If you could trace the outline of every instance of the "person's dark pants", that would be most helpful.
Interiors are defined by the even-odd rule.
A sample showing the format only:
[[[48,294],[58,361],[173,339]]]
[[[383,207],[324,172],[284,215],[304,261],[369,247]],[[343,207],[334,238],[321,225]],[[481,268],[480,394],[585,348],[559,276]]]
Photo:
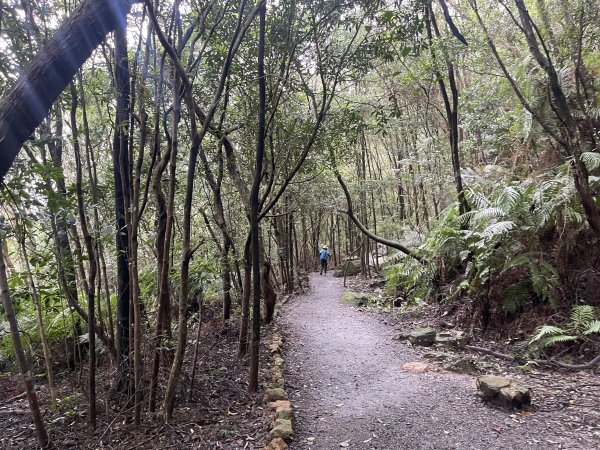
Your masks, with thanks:
[[[323,271],[326,273],[327,273],[327,261],[326,259],[322,259],[320,260],[321,266],[321,272],[320,272],[322,275]]]

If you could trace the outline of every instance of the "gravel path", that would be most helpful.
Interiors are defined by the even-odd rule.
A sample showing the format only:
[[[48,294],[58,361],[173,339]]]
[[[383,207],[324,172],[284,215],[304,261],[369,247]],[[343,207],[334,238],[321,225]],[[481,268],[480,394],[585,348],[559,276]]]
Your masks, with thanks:
[[[475,394],[475,377],[444,372],[430,372],[416,374],[403,369],[403,364],[421,359],[411,348],[391,339],[395,332],[394,328],[384,323],[384,318],[361,312],[341,302],[340,297],[344,289],[341,280],[317,275],[311,276],[311,292],[287,304],[282,322],[286,339],[284,356],[286,376],[286,387],[297,413],[296,435],[291,449],[426,449],[584,449],[571,440],[551,413],[534,413],[528,416],[514,415],[492,409],[482,404]]]

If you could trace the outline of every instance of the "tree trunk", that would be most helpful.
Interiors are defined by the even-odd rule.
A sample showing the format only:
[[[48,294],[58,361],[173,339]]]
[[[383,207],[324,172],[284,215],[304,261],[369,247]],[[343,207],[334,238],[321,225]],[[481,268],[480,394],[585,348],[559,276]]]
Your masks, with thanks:
[[[59,95],[71,81],[76,72],[88,58],[92,52],[105,38],[108,33],[124,22],[134,0],[86,0],[59,29],[54,35],[34,57],[28,67],[13,86],[7,91],[0,102],[0,147],[0,180],[5,176],[24,143],[47,115],[50,108]]]
[[[120,28],[115,34],[115,76],[116,102],[115,129],[112,149],[113,167],[113,176],[115,184],[115,208],[117,264],[117,365],[117,385],[119,390],[125,390],[128,385],[130,366],[130,294],[130,277],[128,256],[129,250],[130,231],[126,221],[127,207],[130,203],[130,169],[127,127],[126,124],[129,118],[129,73],[125,33]]]
[[[25,229],[23,229],[23,235],[20,239],[21,243],[21,248],[26,269],[28,276],[29,285],[36,310],[36,314],[45,363],[47,373],[48,385],[52,403],[54,406],[56,403],[56,395],[54,381],[54,377],[52,365],[52,359],[51,352],[46,333],[43,321],[41,301],[38,294],[37,288],[34,281],[32,272],[28,257],[25,241]]]
[[[258,376],[260,336],[260,301],[261,295],[259,246],[260,236],[259,209],[259,189],[262,176],[266,129],[266,87],[264,62],[265,52],[265,25],[266,7],[264,3],[260,8],[259,13],[258,73],[259,97],[257,139],[254,174],[254,179],[249,199],[250,209],[253,285],[253,312],[249,388],[249,392],[256,392],[258,388]]]
[[[83,178],[80,148],[78,140],[78,132],[76,119],[77,101],[77,92],[74,84],[71,84],[71,96],[72,100],[71,115],[71,125],[76,166],[76,191],[80,224],[86,248],[89,268],[89,278],[87,282],[88,329],[89,349],[88,386],[88,420],[91,427],[95,430],[96,424],[96,356],[95,339],[96,335],[95,326],[95,289],[97,272],[96,259],[93,240],[88,228],[83,195],[82,178]]]
[[[9,291],[3,247],[3,245],[0,245],[0,286],[3,306],[7,320],[9,324],[15,355],[26,387],[27,397],[35,426],[39,443],[42,448],[47,448],[50,442],[46,431],[44,422],[40,411],[36,392],[35,392],[32,374],[29,368],[24,350],[21,343],[19,327],[15,313],[11,296]]]

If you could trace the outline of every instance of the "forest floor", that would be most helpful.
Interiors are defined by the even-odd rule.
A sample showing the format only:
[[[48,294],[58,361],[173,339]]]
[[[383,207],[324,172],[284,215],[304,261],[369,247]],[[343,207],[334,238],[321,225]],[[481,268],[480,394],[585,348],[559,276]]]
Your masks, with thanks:
[[[36,388],[49,435],[58,449],[144,450],[215,449],[233,450],[242,449],[250,450],[262,448],[266,443],[268,432],[268,421],[264,414],[261,393],[253,395],[247,393],[248,363],[237,358],[238,331],[234,325],[225,334],[220,320],[214,317],[203,324],[198,362],[192,398],[189,397],[191,382],[191,364],[197,324],[190,327],[186,363],[183,368],[173,420],[166,424],[160,417],[144,412],[142,424],[133,426],[131,410],[110,386],[115,373],[106,360],[98,369],[98,425],[95,431],[91,431],[87,421],[86,372],[62,370],[57,373],[57,390],[58,404],[52,408],[45,380],[39,379]],[[20,394],[25,390],[18,375],[0,375],[0,450],[30,450],[39,448],[25,396]],[[265,344],[262,349],[261,384],[267,381],[268,351]],[[150,370],[152,350],[147,348],[144,353],[148,358],[145,362],[146,370]],[[160,376],[163,389],[169,372],[165,369]],[[159,406],[163,393],[162,388],[158,396]]]
[[[291,449],[325,449],[346,448],[369,449],[538,449],[600,449],[600,384],[597,376],[587,372],[571,373],[535,370],[528,374],[518,374],[506,365],[488,363],[487,373],[516,375],[521,383],[533,390],[532,405],[527,411],[507,412],[492,408],[482,402],[476,394],[475,376],[446,371],[439,363],[426,361],[421,350],[391,339],[399,331],[409,331],[410,322],[404,323],[401,318],[377,313],[368,308],[355,308],[341,302],[342,281],[328,276],[311,275],[311,293],[294,298],[284,309],[282,325],[285,338],[284,355],[286,374],[286,387],[296,411],[297,423]]]

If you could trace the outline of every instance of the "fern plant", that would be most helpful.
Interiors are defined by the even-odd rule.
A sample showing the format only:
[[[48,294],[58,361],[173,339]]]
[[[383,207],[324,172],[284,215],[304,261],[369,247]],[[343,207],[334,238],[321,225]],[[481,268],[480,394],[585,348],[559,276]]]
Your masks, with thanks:
[[[553,255],[546,252],[542,236],[547,236],[557,228],[563,231],[559,246],[570,245],[565,229],[581,229],[584,223],[583,215],[567,166],[558,173],[548,174],[521,182],[496,183],[489,193],[484,190],[491,185],[483,182],[471,184],[465,192],[472,210],[460,216],[456,204],[449,207],[439,217],[439,221],[418,251],[428,262],[428,267],[422,267],[409,257],[388,271],[388,287],[392,289],[400,287],[413,296],[433,298],[440,287],[452,283],[444,292],[449,295],[467,290],[470,297],[485,302],[493,301],[506,313],[515,313],[528,301],[543,301],[556,308],[558,304],[559,275],[553,263]],[[588,164],[596,164],[598,160],[596,154],[585,157]]]
[[[561,343],[580,341],[586,340],[592,335],[600,334],[600,320],[598,320],[598,308],[590,305],[580,305],[572,308],[569,322],[565,328],[549,325],[544,325],[538,328],[529,342],[529,346],[543,348],[552,346]]]

